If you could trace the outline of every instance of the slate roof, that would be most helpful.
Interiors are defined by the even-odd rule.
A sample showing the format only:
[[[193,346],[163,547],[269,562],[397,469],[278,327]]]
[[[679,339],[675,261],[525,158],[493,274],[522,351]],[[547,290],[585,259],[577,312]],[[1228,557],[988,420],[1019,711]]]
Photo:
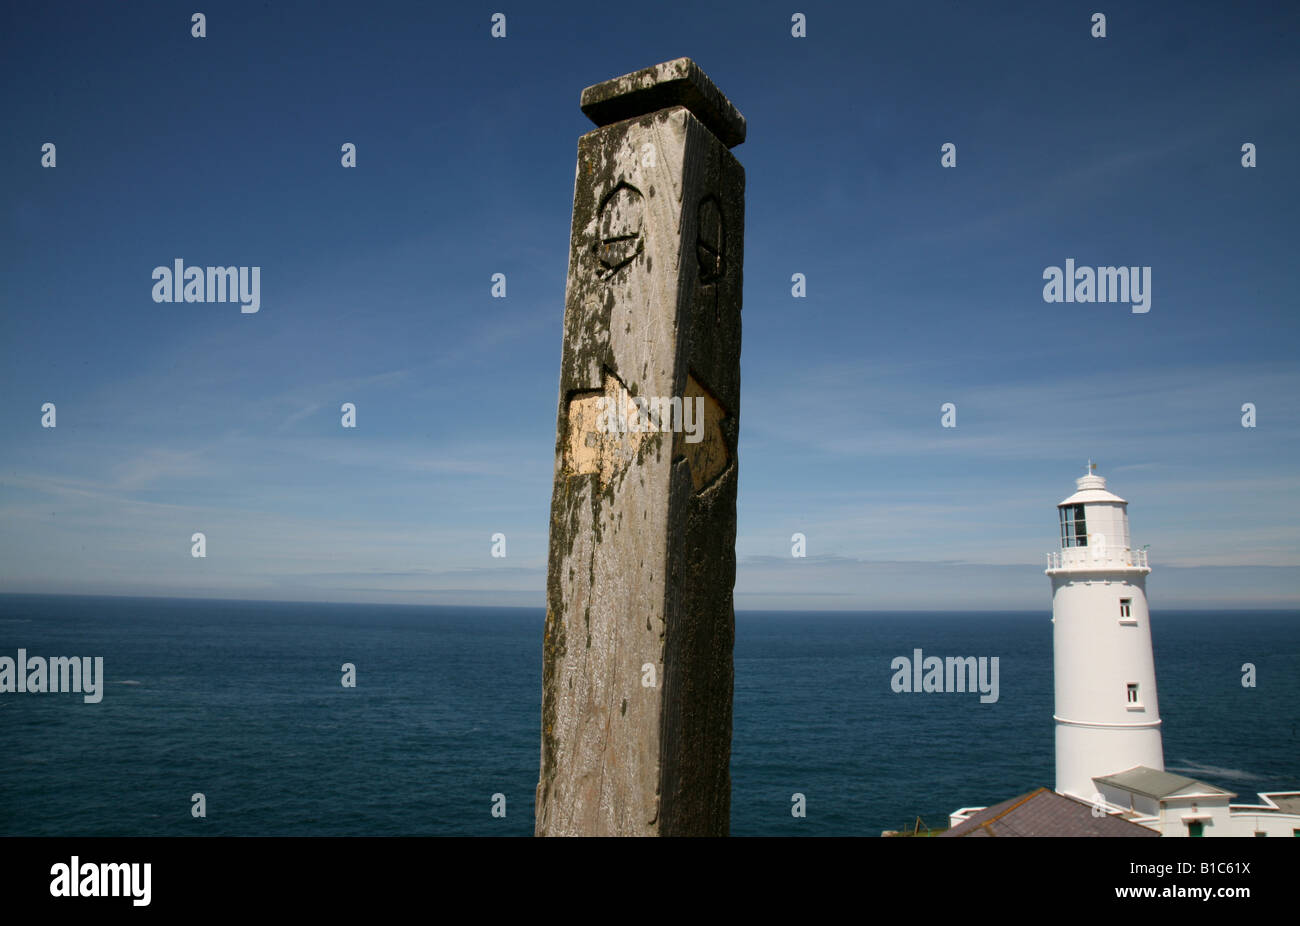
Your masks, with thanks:
[[[1291,814],[1300,814],[1300,792],[1272,792],[1261,795],[1269,799],[1278,807],[1280,812]]]
[[[1125,837],[1160,836],[1159,832],[1112,815],[1094,817],[1092,805],[1071,797],[1062,795],[1044,787],[980,811],[966,821],[938,835],[955,837],[972,836],[1102,836]]]
[[[1143,766],[1136,766],[1131,769],[1112,775],[1097,777],[1093,779],[1097,784],[1110,786],[1158,800],[1192,794],[1208,794],[1235,797],[1234,793],[1195,779]]]

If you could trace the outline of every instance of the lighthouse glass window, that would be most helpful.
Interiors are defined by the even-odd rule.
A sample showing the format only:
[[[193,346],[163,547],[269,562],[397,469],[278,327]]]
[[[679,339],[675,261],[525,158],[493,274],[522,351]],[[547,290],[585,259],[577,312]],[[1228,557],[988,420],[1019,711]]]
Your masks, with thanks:
[[[1060,511],[1062,547],[1087,547],[1087,532],[1083,504],[1061,506]]]

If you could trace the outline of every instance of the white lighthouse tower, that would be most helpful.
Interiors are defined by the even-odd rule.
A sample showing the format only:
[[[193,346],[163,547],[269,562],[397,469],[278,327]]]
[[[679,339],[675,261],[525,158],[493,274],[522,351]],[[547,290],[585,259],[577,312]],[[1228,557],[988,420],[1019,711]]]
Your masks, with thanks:
[[[1042,787],[994,806],[966,806],[949,815],[950,829],[941,836],[1127,836],[1159,834],[1165,836],[1300,836],[1300,791],[1260,792],[1258,804],[1230,804],[1236,794],[1211,784],[1165,771],[1145,580],[1150,571],[1145,550],[1131,550],[1126,501],[1110,492],[1090,461],[1086,475],[1076,481],[1077,491],[1060,503],[1061,550],[1048,554],[1048,574],[1053,590],[1056,782],[1054,792]]]
[[[1131,550],[1126,501],[1107,490],[1105,479],[1093,473],[1095,466],[1089,462],[1089,473],[1076,481],[1077,492],[1059,503],[1061,551],[1048,554],[1047,574],[1052,581],[1054,638],[1056,791],[1090,801],[1098,791],[1092,779],[1140,766],[1163,771],[1163,751],[1145,581],[1150,571],[1145,550]]]

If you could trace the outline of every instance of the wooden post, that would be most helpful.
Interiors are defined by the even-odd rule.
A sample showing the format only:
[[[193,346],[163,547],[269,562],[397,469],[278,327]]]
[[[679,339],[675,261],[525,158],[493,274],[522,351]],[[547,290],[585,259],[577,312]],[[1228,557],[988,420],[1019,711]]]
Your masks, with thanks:
[[[744,170],[728,149],[744,141],[746,121],[693,61],[684,57],[585,89],[581,109],[600,127],[579,139],[565,312],[548,569],[548,604],[544,646],[541,771],[536,798],[537,835],[726,835],[729,827],[733,666],[735,549]]]

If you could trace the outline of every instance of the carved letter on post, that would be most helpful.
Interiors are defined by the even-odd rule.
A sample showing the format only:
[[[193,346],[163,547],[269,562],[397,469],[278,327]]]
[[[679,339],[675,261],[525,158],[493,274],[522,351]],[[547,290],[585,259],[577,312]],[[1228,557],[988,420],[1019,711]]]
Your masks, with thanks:
[[[541,769],[536,798],[537,835],[726,835],[729,827],[733,667],[735,551],[744,192],[744,170],[728,149],[744,141],[746,121],[694,62],[684,57],[585,89],[580,108],[600,127],[579,139],[566,298],[549,549],[543,680]]]

